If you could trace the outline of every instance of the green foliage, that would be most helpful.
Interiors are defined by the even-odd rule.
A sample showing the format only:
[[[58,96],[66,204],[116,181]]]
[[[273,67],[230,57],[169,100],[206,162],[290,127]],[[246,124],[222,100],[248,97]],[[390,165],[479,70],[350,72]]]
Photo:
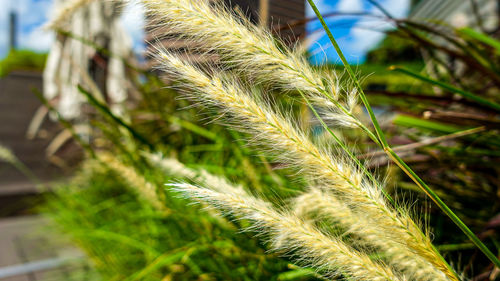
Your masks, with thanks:
[[[302,280],[315,278],[311,270],[292,266],[287,259],[266,253],[267,246],[251,238],[254,233],[240,234],[237,229],[248,226],[246,221],[232,223],[198,207],[194,207],[162,185],[174,179],[148,163],[140,154],[148,149],[175,157],[190,167],[201,168],[215,174],[223,175],[273,203],[285,201],[304,187],[300,175],[292,181],[276,168],[281,166],[249,147],[245,135],[204,120],[212,114],[206,110],[203,115],[186,100],[179,99],[176,91],[166,89],[160,79],[148,73],[146,83],[137,85],[142,97],[128,115],[130,120],[119,118],[87,96],[98,110],[92,117],[92,123],[96,129],[92,145],[99,150],[108,151],[155,187],[169,212],[165,214],[155,209],[140,197],[124,176],[93,160],[88,160],[77,177],[57,191],[50,201],[50,213],[64,230],[86,251],[104,280]],[[498,233],[484,231],[500,208],[498,204],[498,178],[490,176],[499,173],[497,165],[500,140],[496,133],[499,127],[498,113],[480,103],[458,97],[452,92],[439,90],[427,81],[417,80],[402,73],[390,72],[385,64],[398,62],[415,72],[427,72],[417,53],[419,47],[436,51],[441,49],[422,39],[413,41],[390,35],[382,44],[381,48],[370,53],[367,60],[370,64],[359,67],[358,72],[365,77],[362,83],[378,117],[384,114],[397,117],[381,122],[390,145],[416,144],[430,138],[439,138],[466,128],[487,126],[479,133],[458,139],[448,139],[402,152],[401,156],[415,171],[475,232],[487,238],[484,242],[491,250],[498,244]],[[461,56],[449,52],[466,65],[464,73],[440,62],[438,55],[431,56],[436,67],[433,78],[475,96],[487,96],[488,100],[497,101],[500,77],[493,59],[497,54],[497,40],[468,30],[456,31],[458,39],[467,39]],[[471,251],[470,243],[443,214],[432,208],[430,213],[424,205],[414,209],[419,217],[429,216],[427,223],[434,229],[436,245],[444,251],[461,251],[446,257],[458,264],[471,264],[479,270],[489,270],[489,260]],[[415,197],[425,202],[426,194],[400,171],[388,166],[388,183],[400,187],[390,195],[397,197]],[[355,148],[359,158],[377,148],[366,139],[351,131],[333,128]],[[303,107],[291,107],[290,116],[302,115],[309,119],[311,114]],[[325,129],[305,126],[319,139],[326,135]],[[277,103],[289,105],[286,97],[276,96]],[[367,167],[374,167],[370,161],[365,161]],[[468,275],[475,275],[479,272],[464,272]],[[417,38],[424,32],[418,29]]]
[[[466,27],[464,28],[458,29],[457,32],[466,39],[473,39],[485,44],[487,46],[494,48],[496,53],[500,55],[500,41],[488,35],[481,32],[479,32],[471,28]]]
[[[102,163],[94,159],[87,160],[73,180],[59,188],[49,199],[46,211],[71,238],[87,253],[103,280],[315,280],[314,273],[310,270],[299,268],[275,254],[266,253],[267,246],[252,237],[256,232],[240,233],[237,228],[249,226],[245,222],[231,223],[210,211],[194,206],[166,188],[164,184],[180,179],[166,175],[160,168],[148,164],[140,153],[144,151],[154,151],[175,157],[192,168],[200,168],[217,175],[223,175],[265,198],[282,200],[298,192],[302,187],[300,179],[292,182],[273,169],[271,161],[260,156],[257,164],[251,158],[258,154],[249,147],[243,135],[215,123],[207,124],[203,120],[210,111],[200,114],[198,109],[178,110],[189,105],[187,101],[178,99],[178,92],[164,88],[165,84],[154,75],[147,74],[145,83],[137,85],[143,97],[133,110],[129,111],[130,121],[126,121],[105,108],[98,108],[91,123],[95,126],[93,146],[99,150],[111,151],[120,162],[134,170],[147,181],[153,184],[169,214],[155,209],[151,204],[140,197],[125,175],[118,174]]]
[[[495,251],[491,252],[458,218],[462,218],[468,225],[475,225],[474,232],[483,234],[477,225],[491,224],[497,219],[498,205],[485,194],[497,199],[497,195],[488,192],[495,190],[496,180],[490,181],[487,175],[491,173],[497,174],[499,169],[493,168],[499,161],[497,151],[500,145],[498,137],[498,94],[500,90],[500,80],[498,60],[498,40],[490,35],[468,28],[457,29],[431,21],[421,22],[403,19],[395,21],[399,29],[394,33],[403,38],[402,48],[412,45],[426,54],[426,65],[412,71],[403,71],[407,77],[385,73],[377,76],[385,76],[376,83],[370,82],[370,77],[366,78],[364,85],[368,86],[366,92],[382,113],[407,113],[418,117],[399,115],[393,120],[393,125],[401,125],[410,129],[392,127],[391,143],[401,141],[398,137],[402,136],[412,139],[414,145],[421,143],[423,148],[414,151],[402,145],[404,161],[391,152],[391,158],[397,162],[417,184],[408,184],[404,179],[398,177],[395,184],[406,189],[410,185],[412,190],[422,191],[422,186],[426,189],[425,193],[435,199],[434,192],[429,192],[426,183],[432,184],[432,189],[438,193],[441,198],[446,198],[444,204],[452,204],[457,216],[444,209],[450,217],[497,267],[500,262],[495,256]],[[397,51],[392,53],[393,45],[389,45],[375,51],[381,56],[372,55],[371,60],[387,63],[401,63],[403,68],[408,68],[409,60],[399,58]],[[433,213],[430,218],[432,223],[439,222],[435,227],[438,239],[444,239],[452,243],[464,244],[461,240],[447,232],[440,214]],[[458,126],[468,127],[475,126],[485,132],[456,139],[449,135],[441,135],[457,131]],[[490,233],[493,244],[487,246],[491,249],[498,249],[498,232]],[[424,145],[425,141],[424,136],[430,132],[431,139],[438,140],[439,145]],[[404,162],[414,162],[416,173],[412,172]],[[409,82],[408,77],[418,78],[419,81]],[[480,159],[465,155],[484,155]],[[494,279],[495,269],[487,274]],[[432,200],[441,207],[443,203],[438,200]],[[471,181],[464,181],[468,176]],[[436,159],[439,164],[434,166]],[[394,60],[389,56],[394,54]],[[424,180],[418,179],[417,174]]]
[[[426,68],[408,70],[408,62],[392,68],[398,72],[386,75],[388,91],[373,91],[369,99],[386,108],[390,106],[392,112],[400,113],[393,120],[393,124],[400,126],[399,134],[416,141],[427,135],[429,139],[444,138],[440,142],[422,147],[404,157],[408,161],[416,161],[415,165],[418,174],[437,191],[459,216],[481,236],[486,235],[491,239],[490,249],[498,249],[498,230],[486,234],[482,226],[492,224],[498,211],[498,181],[488,176],[498,173],[499,154],[497,153],[499,145],[498,130],[500,78],[498,60],[498,39],[486,34],[470,28],[455,28],[427,22],[413,22],[409,20],[403,20],[398,33],[406,35],[407,40],[415,44],[427,54]],[[440,214],[431,213],[431,223],[435,230],[437,241],[451,244],[450,249],[463,249],[452,245],[465,245],[463,240],[447,232],[448,222],[442,219]],[[424,87],[399,88],[397,92],[392,90],[400,79],[390,80],[404,73],[409,78],[416,78],[413,83]],[[484,132],[455,139],[447,139],[447,135],[457,131],[472,127],[483,128]],[[418,190],[417,186],[398,177],[396,184],[408,190]],[[472,257],[471,262],[481,266],[487,262],[480,262]],[[466,271],[475,276],[478,272]]]
[[[421,61],[421,57],[418,45],[414,42],[405,38],[401,37],[398,31],[388,32],[385,38],[377,47],[370,51],[366,55],[366,64],[382,64],[397,63],[410,62]]]
[[[131,187],[118,175],[100,163],[89,161],[72,182],[59,188],[50,198],[48,207],[52,216],[65,233],[69,234],[77,244],[86,251],[103,280],[276,280],[281,273],[289,271],[288,262],[265,252],[264,248],[247,234],[238,233],[234,225],[214,216],[201,208],[190,205],[187,201],[170,194],[165,197],[165,204],[171,212],[163,213],[156,210],[148,203],[138,198]],[[311,273],[291,271],[284,280],[303,280]],[[148,180],[155,181],[161,186],[170,179],[160,174],[153,175],[150,170]]]
[[[10,72],[19,70],[28,71],[42,71],[44,67],[47,56],[47,54],[43,53],[39,53],[28,50],[11,50],[8,54],[4,59],[0,61],[0,77],[7,76]]]

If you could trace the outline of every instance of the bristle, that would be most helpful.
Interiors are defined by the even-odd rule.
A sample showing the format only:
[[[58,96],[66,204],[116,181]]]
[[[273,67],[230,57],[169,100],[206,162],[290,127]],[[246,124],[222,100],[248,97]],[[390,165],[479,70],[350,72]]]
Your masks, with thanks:
[[[0,145],[0,160],[4,161],[8,163],[14,163],[19,160],[17,158],[11,150],[4,146]]]
[[[303,131],[266,102],[251,95],[245,86],[230,74],[206,73],[193,64],[184,62],[177,56],[158,47],[154,54],[164,71],[181,80],[180,87],[186,96],[207,106],[218,108],[233,121],[230,125],[234,128],[250,133],[254,138],[254,142],[263,145],[285,165],[294,167],[305,176],[326,187],[358,215],[362,214],[367,215],[380,233],[388,233],[395,243],[401,243],[410,249],[417,260],[422,257],[435,267],[443,272],[452,280],[457,280],[453,271],[435,249],[430,240],[420,229],[403,208],[399,207],[397,211],[387,204],[377,184],[365,178],[358,166],[349,159],[338,154],[334,157],[327,147],[314,145]],[[207,1],[177,0],[143,0],[149,15],[153,20],[158,31],[164,31],[166,35],[189,40],[198,44],[197,49],[206,52],[213,52],[220,55],[223,63],[232,66],[232,71],[272,87],[304,93],[315,106],[325,109],[322,115],[341,126],[359,127],[367,130],[353,114],[357,101],[356,91],[349,90],[350,86],[343,82],[333,74],[323,74],[313,69],[304,58],[282,46],[278,46],[269,32],[237,17],[222,4],[212,4]]]
[[[270,33],[264,29],[256,27],[243,18],[236,17],[231,11],[222,4],[210,5],[207,1],[177,0],[143,0],[148,13],[152,18],[157,29],[167,34],[181,34],[183,39],[192,41],[192,45],[204,52],[215,52],[221,56],[225,63],[232,66],[234,70],[261,83],[289,91],[302,91],[316,107],[325,109],[327,119],[339,125],[350,127],[359,127],[360,122],[349,112],[349,108],[358,97],[350,91],[343,91],[335,81],[339,80],[333,72],[324,73],[313,69],[308,62],[306,57],[290,50],[283,43],[278,47],[276,40]]]
[[[183,193],[187,197],[202,202],[207,203],[232,215],[249,220],[253,223],[253,229],[258,229],[269,234],[274,251],[286,252],[298,257],[297,262],[305,266],[312,266],[327,278],[332,278],[336,276],[344,276],[352,280],[404,280],[399,277],[389,268],[383,264],[373,262],[367,255],[357,251],[347,245],[338,238],[326,235],[310,224],[301,220],[292,213],[276,210],[261,200],[246,194],[237,195],[221,193],[208,189],[188,184],[171,184],[176,190]]]
[[[240,194],[244,193],[243,187],[229,182],[226,178],[214,175],[202,169],[198,170],[192,169],[188,167],[174,158],[163,157],[159,154],[144,153],[145,157],[151,164],[176,178],[185,178],[204,185],[216,191],[225,193]]]
[[[71,0],[66,2],[57,10],[55,12],[54,16],[45,24],[44,29],[56,29],[61,28],[67,20],[73,16],[76,11],[84,7],[97,0]]]
[[[156,186],[145,179],[142,175],[138,174],[135,169],[124,164],[119,160],[115,157],[110,154],[106,153],[102,153],[98,155],[99,160],[105,164],[105,165],[113,170],[126,182],[133,188],[136,193],[146,201],[150,203],[154,208],[166,214],[171,212],[167,206],[161,201],[158,195]]]
[[[413,250],[408,248],[404,244],[393,239],[392,235],[381,231],[377,225],[371,220],[369,216],[353,212],[349,206],[336,198],[331,192],[326,191],[316,188],[312,188],[300,196],[294,199],[292,204],[295,211],[300,217],[325,220],[338,224],[349,233],[355,235],[361,239],[360,244],[370,248],[374,248],[387,260],[388,264],[396,268],[401,271],[411,280],[429,281],[438,280],[443,281],[448,280],[444,274],[430,263],[421,257],[415,254]]]
[[[266,145],[285,164],[294,166],[316,181],[320,181],[356,210],[362,213],[369,214],[371,220],[378,225],[379,231],[385,233],[390,233],[394,240],[409,247],[417,254],[423,257],[450,277],[454,276],[432,245],[429,238],[423,234],[406,212],[397,212],[387,205],[378,187],[364,178],[361,172],[357,170],[356,165],[340,157],[335,158],[326,150],[313,144],[304,133],[298,129],[288,120],[269,108],[267,104],[259,103],[248,94],[243,87],[233,80],[229,81],[224,81],[216,74],[209,76],[190,64],[184,62],[174,55],[160,50],[158,54],[158,61],[163,64],[165,71],[175,74],[189,87],[189,94],[193,99],[201,101],[210,106],[216,106],[229,113],[235,120],[233,127],[237,127],[252,134],[259,142]]]

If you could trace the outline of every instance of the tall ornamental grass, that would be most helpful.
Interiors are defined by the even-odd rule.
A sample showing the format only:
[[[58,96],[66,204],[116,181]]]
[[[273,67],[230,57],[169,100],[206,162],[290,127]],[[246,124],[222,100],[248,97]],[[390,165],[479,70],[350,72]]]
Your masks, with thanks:
[[[218,1],[192,0],[142,0],[152,28],[160,36],[156,39],[183,40],[193,47],[185,53],[167,50],[159,43],[152,49],[151,54],[170,89],[145,95],[144,103],[162,102],[158,95],[174,91],[181,98],[170,102],[197,116],[201,107],[205,112],[202,116],[226,127],[225,131],[213,124],[206,125],[221,131],[215,133],[171,116],[164,116],[163,107],[158,110],[159,116],[191,132],[212,140],[220,147],[233,142],[244,142],[253,158],[258,157],[254,168],[245,157],[236,167],[251,180],[238,185],[226,175],[207,170],[210,165],[194,168],[181,162],[187,156],[179,149],[164,157],[165,146],[159,145],[164,139],[154,141],[111,113],[80,86],[81,90],[108,119],[121,125],[122,129],[102,128],[119,155],[97,151],[94,158],[127,185],[138,201],[147,203],[167,221],[171,218],[170,227],[194,227],[198,221],[208,227],[202,230],[194,228],[195,234],[209,236],[208,243],[235,238],[230,234],[239,228],[256,237],[257,244],[217,248],[214,250],[231,249],[253,261],[266,260],[256,268],[272,268],[263,276],[252,275],[254,279],[267,278],[282,270],[283,258],[306,270],[309,278],[359,280],[465,280],[432,244],[432,232],[412,215],[408,202],[393,199],[387,191],[386,184],[357,158],[343,134],[347,130],[357,131],[373,141],[447,214],[497,267],[499,261],[491,252],[446,205],[390,147],[356,77],[349,66],[345,66],[347,78],[335,72],[313,69],[303,53],[272,36],[270,31],[256,26]],[[185,59],[192,52],[218,56],[203,66]],[[199,202],[207,212],[185,220],[180,212],[194,212],[199,210],[188,202]],[[323,134],[323,140],[314,135],[313,126],[302,119],[299,108],[307,113]],[[55,28],[68,14],[62,12],[48,26]],[[364,105],[372,122],[372,126],[364,122],[360,103]],[[149,266],[132,276],[145,276],[157,260],[153,258]],[[76,9],[88,1],[75,1],[64,10]],[[183,262],[195,270],[194,264],[180,257],[177,262]],[[325,26],[334,46],[343,58],[339,47]],[[167,250],[183,248],[172,241]],[[200,273],[214,270],[214,266],[208,264]],[[234,148],[230,155],[241,156],[242,152]],[[226,174],[233,166],[229,163],[222,169]],[[276,175],[272,167],[285,168]],[[322,21],[313,1],[309,2]],[[260,252],[254,256],[248,253],[253,249]],[[222,269],[227,279],[231,270]],[[181,234],[171,238],[184,241]],[[270,177],[265,180],[259,177],[259,173]],[[223,237],[212,237],[211,230]],[[191,165],[195,165],[197,159],[190,158]],[[262,249],[271,250],[272,254],[263,253]],[[231,254],[220,252],[224,258]],[[203,155],[211,155],[208,148]]]

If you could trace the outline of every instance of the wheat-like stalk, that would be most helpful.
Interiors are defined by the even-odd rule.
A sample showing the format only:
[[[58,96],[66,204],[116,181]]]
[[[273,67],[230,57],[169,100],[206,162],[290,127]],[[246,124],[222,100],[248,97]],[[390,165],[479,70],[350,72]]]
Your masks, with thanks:
[[[330,278],[340,274],[355,280],[403,280],[394,273],[391,269],[384,265],[373,261],[365,254],[359,252],[347,245],[338,238],[326,235],[310,224],[301,220],[293,214],[288,212],[280,212],[270,207],[263,201],[247,194],[234,195],[236,194],[219,192],[189,184],[171,184],[175,189],[181,192],[187,197],[206,203],[226,211],[233,215],[250,220],[253,224],[253,229],[260,229],[270,234],[273,247],[275,251],[284,251],[299,257],[298,262],[304,265],[314,266],[321,273]]]
[[[430,263],[421,257],[415,254],[413,250],[406,247],[399,242],[392,239],[390,235],[380,231],[379,227],[373,222],[367,214],[363,215],[358,213],[354,213],[348,205],[340,201],[330,192],[316,188],[313,188],[293,199],[292,205],[295,212],[301,217],[325,220],[338,224],[343,228],[347,230],[347,233],[353,234],[361,239],[360,244],[367,247],[375,247],[378,252],[388,261],[388,264],[402,271],[410,280],[431,281],[444,281],[449,279],[444,274]]]
[[[11,164],[15,163],[19,161],[18,159],[11,150],[4,146],[0,145],[0,160],[4,161]]]
[[[175,55],[158,49],[158,58],[163,65],[163,70],[176,76],[186,82],[181,90],[189,97],[202,101],[208,105],[219,107],[235,119],[234,125],[255,135],[259,142],[268,144],[269,148],[278,150],[284,163],[293,160],[297,166],[302,166],[316,178],[320,178],[328,181],[333,185],[340,182],[348,181],[359,188],[362,184],[362,175],[357,171],[347,168],[348,164],[339,159],[333,160],[328,152],[322,151],[311,142],[305,134],[297,129],[284,117],[271,110],[263,101],[259,102],[249,94],[245,92],[244,88],[235,81],[226,81],[216,75],[209,76],[193,65],[183,61]],[[343,184],[335,187],[340,190],[346,191],[352,188],[348,185]],[[376,190],[374,195],[380,193]]]
[[[97,0],[71,0],[67,1],[59,7],[51,18],[43,27],[48,30],[51,29],[57,29],[61,28],[72,15],[77,11],[83,7],[87,6],[92,2]]]
[[[335,192],[343,201],[347,202],[357,210],[370,215],[370,219],[378,225],[380,232],[387,233],[391,238],[412,249],[415,254],[422,256],[453,280],[454,276],[439,254],[433,247],[429,238],[425,236],[412,220],[406,212],[398,213],[387,205],[379,189],[365,179],[352,163],[339,157],[334,158],[330,152],[313,144],[304,133],[299,130],[285,118],[270,109],[268,105],[253,98],[235,81],[224,81],[218,76],[205,74],[194,66],[165,51],[158,50],[157,56],[167,72],[178,75],[179,78],[186,82],[185,86],[189,88],[190,96],[207,104],[219,107],[228,113],[236,120],[235,125],[254,135],[260,143],[267,144],[269,148],[276,151],[279,157],[284,163],[293,165],[305,172],[317,181],[321,181]]]
[[[25,165],[14,153],[13,151],[6,147],[2,145],[0,145],[0,161],[3,161],[8,163],[14,167],[22,173],[40,188],[46,188],[37,176],[32,172],[30,168]]]
[[[128,166],[124,164],[114,156],[108,153],[102,153],[98,155],[99,160],[114,171],[132,188],[144,201],[148,202],[156,209],[166,214],[171,213],[171,211],[162,201],[159,197],[157,191],[157,187],[153,184],[148,181],[133,168]]]
[[[242,186],[231,183],[225,177],[214,175],[202,169],[196,170],[188,167],[176,159],[169,157],[164,157],[160,154],[142,153],[150,163],[164,172],[177,178],[185,178],[204,185],[207,186],[216,191],[225,192],[229,192],[235,194],[244,194],[245,192]]]
[[[300,91],[307,95],[316,106],[323,109],[324,119],[334,122],[338,125],[350,127],[361,127],[361,122],[352,114],[357,102],[357,96],[355,90],[350,90],[347,95],[342,95],[342,87],[336,74],[332,72],[321,72],[312,68],[304,56],[289,49],[283,44],[277,46],[276,39],[264,29],[255,26],[243,17],[238,17],[222,4],[216,4],[198,0],[142,0],[146,7],[148,13],[154,21],[154,25],[165,35],[172,34],[196,42],[195,46],[206,52],[217,52],[231,67],[238,66],[235,70],[249,77],[255,77],[259,82],[286,90]]]

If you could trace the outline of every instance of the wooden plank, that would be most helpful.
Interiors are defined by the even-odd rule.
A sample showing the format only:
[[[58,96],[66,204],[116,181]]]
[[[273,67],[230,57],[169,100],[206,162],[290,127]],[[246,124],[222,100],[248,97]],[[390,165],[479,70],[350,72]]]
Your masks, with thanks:
[[[296,41],[299,36],[305,34],[305,26],[301,25],[295,26],[292,28],[287,27],[287,25],[292,24],[296,22],[305,18],[305,2],[301,0],[270,0],[270,21],[273,25],[273,29],[282,28],[279,32],[280,36],[286,41],[292,43]]]
[[[2,125],[0,128],[0,144],[11,149],[17,157],[35,173],[39,177],[43,179],[49,179],[64,174],[62,171],[49,163],[45,156],[45,149],[55,135],[60,129],[59,124],[46,119],[42,126],[47,134],[45,138],[38,138],[29,141],[26,137],[26,131],[36,110],[41,106],[41,103],[33,93],[31,88],[34,87],[41,91],[42,87],[42,80],[41,73],[36,74],[31,72],[25,73],[24,72],[13,73],[4,78],[0,79],[0,121]],[[9,186],[9,192],[15,192],[15,187],[19,188],[18,192],[23,194],[26,186],[34,186],[24,175],[8,164],[0,162],[0,190],[2,186]]]

